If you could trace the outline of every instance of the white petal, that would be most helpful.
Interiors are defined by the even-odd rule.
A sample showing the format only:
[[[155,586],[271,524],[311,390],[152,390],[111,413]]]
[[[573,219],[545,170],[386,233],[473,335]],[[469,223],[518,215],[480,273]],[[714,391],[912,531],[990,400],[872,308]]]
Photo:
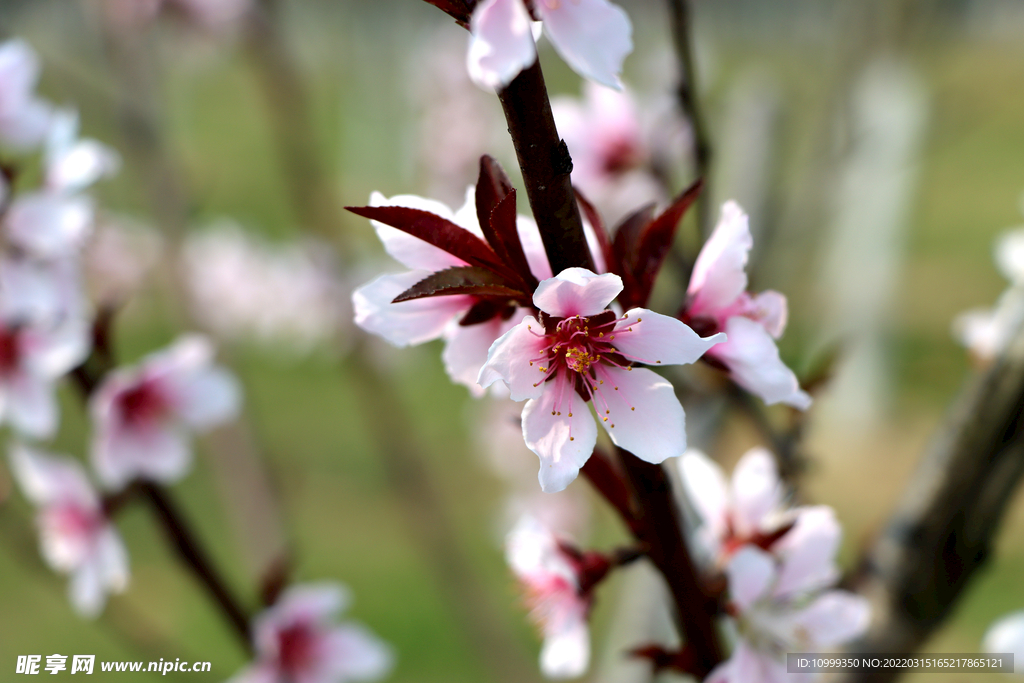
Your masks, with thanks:
[[[771,555],[754,546],[746,545],[735,551],[726,568],[730,597],[742,613],[749,610],[753,604],[766,595],[772,582],[776,576],[776,565]]]
[[[720,219],[714,231],[704,245],[695,263],[688,289],[691,298],[690,311],[695,315],[711,315],[732,305],[748,286],[745,268],[753,242],[749,229],[747,216],[735,202],[729,201],[723,205]]]
[[[985,653],[994,654],[1012,653],[1014,657],[1014,672],[1019,673],[1024,672],[1024,611],[1019,611],[1003,617],[990,626],[983,639],[982,649]]]
[[[428,271],[411,271],[395,275],[383,275],[355,291],[352,296],[356,324],[364,330],[382,337],[393,345],[401,347],[423,343],[440,337],[453,319],[466,313],[473,304],[473,298],[464,296],[438,296],[392,304],[393,299],[429,275]]]
[[[540,397],[527,402],[522,415],[524,440],[526,444],[540,459],[539,481],[543,492],[554,492],[563,490],[577,477],[579,469],[583,466],[592,453],[596,443],[597,431],[589,408],[567,380],[559,377],[543,385],[544,390]]]
[[[841,529],[832,509],[826,506],[799,508],[795,526],[773,546],[775,550],[783,559],[774,593],[779,596],[798,596],[828,586],[836,580],[838,573],[834,560],[841,538]]]
[[[619,76],[625,58],[633,49],[631,24],[628,15],[619,7],[606,0],[542,0],[534,5],[543,20],[544,29],[556,50],[575,71],[585,77],[614,88],[622,88]]]
[[[794,622],[813,646],[820,648],[829,648],[842,645],[862,635],[867,629],[870,619],[870,605],[864,597],[846,591],[832,590],[821,594],[809,605],[794,615]]]
[[[37,439],[49,438],[55,433],[58,421],[58,406],[51,380],[23,371],[8,378],[6,387],[9,415],[12,425],[20,434]]]
[[[532,28],[532,20],[522,0],[485,0],[476,7],[470,21],[471,38],[467,58],[467,66],[471,80],[484,89],[499,89],[505,87],[523,70],[531,65],[537,57]]]
[[[540,282],[534,294],[533,301],[537,308],[555,317],[566,318],[578,315],[587,316],[595,315],[603,311],[622,290],[623,286],[621,278],[613,274],[597,274],[582,268],[567,268],[554,277]]]
[[[731,679],[733,683],[802,683],[815,677],[802,674],[787,674],[787,667],[784,659],[780,660],[772,653],[763,652],[752,647],[746,640],[740,640],[732,656],[733,666]]]
[[[79,462],[68,457],[53,456],[37,449],[15,442],[10,446],[9,457],[12,473],[28,499],[37,506],[44,506],[61,501],[72,501],[84,507],[95,508],[99,506],[99,499],[83,468]]]
[[[334,629],[326,635],[324,643],[326,662],[324,667],[341,681],[371,681],[384,677],[394,666],[394,653],[385,643],[363,626],[349,623]]]
[[[550,382],[544,383],[545,372],[541,370],[542,363],[534,360],[540,357],[541,351],[548,343],[543,336],[543,326],[532,316],[526,316],[522,321],[495,341],[489,349],[487,361],[480,370],[478,382],[481,387],[486,388],[500,379],[509,387],[512,400],[519,401],[540,397]]]
[[[672,385],[654,372],[643,368],[626,369],[612,368],[598,373],[598,377],[605,380],[604,385],[599,385],[593,403],[601,423],[615,444],[645,461],[658,464],[671,457],[682,455],[686,448],[685,415]]]
[[[92,448],[92,462],[98,478],[111,490],[120,489],[136,477],[170,484],[187,474],[192,459],[187,437],[179,430],[169,426],[159,426],[142,430],[127,429],[122,424],[99,427]]]
[[[16,112],[0,114],[0,138],[7,144],[19,150],[25,150],[36,147],[44,139],[52,117],[52,106],[43,100],[33,97],[23,103]]]
[[[68,588],[68,597],[75,610],[82,616],[89,619],[96,618],[102,610],[106,600],[106,594],[103,584],[99,565],[95,562],[85,562],[72,574]]]
[[[240,385],[236,377],[225,369],[215,366],[198,369],[180,378],[167,378],[172,381],[177,413],[183,423],[196,430],[204,430],[232,419],[238,414],[242,402]]]
[[[784,332],[788,321],[788,305],[786,297],[781,293],[771,290],[767,290],[751,298],[751,304],[755,310],[755,318],[774,339],[779,339]]]
[[[708,530],[708,538],[718,540],[725,534],[729,501],[727,486],[722,469],[701,451],[691,448],[684,453],[679,461],[680,471],[688,499],[700,516],[703,523]]]
[[[995,245],[994,255],[996,264],[1002,274],[1012,283],[1017,286],[1024,285],[1024,230],[1018,230],[1002,235]]]
[[[112,149],[94,140],[87,139],[78,141],[71,148],[64,151],[47,170],[47,186],[52,190],[64,192],[76,192],[84,189],[101,178],[115,174],[120,167],[121,161],[119,155]]]
[[[590,643],[588,627],[584,618],[568,622],[555,632],[546,635],[540,658],[541,671],[546,677],[558,679],[578,677],[586,671],[590,656]]]
[[[652,365],[689,364],[695,362],[713,346],[726,341],[726,335],[721,332],[703,339],[687,325],[676,319],[646,309],[636,308],[627,312],[624,320],[616,324],[614,346],[628,359]]]
[[[100,570],[102,582],[108,591],[116,593],[123,592],[127,587],[130,575],[128,563],[128,555],[123,542],[113,525],[109,524],[100,532],[95,550],[97,563]]]
[[[35,373],[48,378],[57,378],[69,372],[85,360],[89,353],[92,342],[89,325],[86,319],[77,315],[69,315],[56,327],[49,329],[34,329],[26,330],[30,350],[25,360],[26,365]]]
[[[467,265],[462,260],[420,239],[402,231],[371,219],[371,223],[388,254],[402,264],[411,269],[433,272],[456,266]],[[399,195],[388,198],[374,191],[370,199],[370,207],[395,206],[416,209],[434,214],[448,221],[456,222],[456,214],[446,205],[441,202],[413,195]],[[479,233],[478,228],[470,232]]]
[[[774,341],[761,324],[745,317],[737,316],[728,319],[725,330],[728,340],[716,346],[708,352],[727,366],[736,383],[758,396],[767,404],[784,403],[800,410],[807,410],[813,401],[808,394],[800,389],[796,375],[782,361]]]
[[[553,276],[536,222],[532,218],[520,215],[517,219],[517,232],[532,274],[539,280],[545,280]]]
[[[348,608],[352,600],[350,590],[345,586],[336,582],[325,581],[317,583],[301,584],[288,588],[280,597],[275,608],[286,621],[292,621],[298,619],[322,621],[333,617]]]
[[[468,326],[454,325],[447,341],[442,356],[446,371],[454,382],[467,386],[475,396],[483,396],[484,390],[477,382],[481,369],[487,361],[490,347],[500,337],[517,324],[514,317],[508,321],[497,318],[478,324]]]
[[[12,203],[6,217],[6,226],[10,239],[23,249],[46,258],[65,255],[79,248],[84,242],[92,226],[94,207],[91,199],[85,195],[68,196],[37,192],[22,195]]]
[[[783,491],[774,457],[765,448],[754,448],[747,452],[736,465],[732,478],[732,499],[738,533],[743,536],[752,534],[764,527],[763,522],[773,513],[778,511],[782,505]]]

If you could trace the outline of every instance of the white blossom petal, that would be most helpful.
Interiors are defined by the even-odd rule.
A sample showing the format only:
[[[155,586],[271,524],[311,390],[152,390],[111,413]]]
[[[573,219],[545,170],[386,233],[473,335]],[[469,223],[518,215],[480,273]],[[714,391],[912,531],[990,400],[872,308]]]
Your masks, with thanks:
[[[690,309],[694,315],[711,315],[732,305],[746,289],[748,280],[745,271],[749,253],[753,243],[748,224],[748,217],[735,202],[729,201],[723,205],[720,219],[715,229],[702,248],[695,263],[688,290],[692,298]]]
[[[509,321],[497,317],[482,323],[467,326],[455,325],[448,337],[442,356],[446,371],[453,381],[468,387],[475,396],[483,396],[484,390],[477,381],[481,371],[488,359],[489,349],[493,343],[516,325],[516,320],[514,315]]]
[[[841,538],[841,529],[832,509],[826,506],[812,506],[801,509],[793,528],[775,544],[774,549],[782,558],[782,564],[774,591],[776,596],[797,596],[820,589],[834,582],[838,575],[834,560]]]
[[[814,599],[812,603],[796,613],[793,619],[815,648],[829,648],[842,645],[860,636],[866,631],[869,624],[871,611],[868,601],[863,597],[847,591],[831,590],[823,593]]]
[[[533,301],[537,308],[554,317],[567,318],[578,315],[585,316],[595,315],[603,311],[622,290],[623,286],[621,278],[613,274],[597,274],[582,268],[567,268],[554,277],[540,282],[534,294]]]
[[[382,275],[356,290],[352,296],[356,325],[368,332],[380,336],[393,345],[401,347],[423,343],[441,337],[453,318],[466,313],[473,304],[473,298],[459,295],[431,297],[392,304],[393,299],[429,275],[428,271],[410,271],[402,274]]]
[[[775,561],[770,554],[754,546],[747,545],[739,549],[732,557],[726,567],[726,571],[731,599],[741,612],[749,610],[752,605],[767,594],[777,574]]]
[[[479,372],[478,384],[485,389],[498,380],[503,380],[510,390],[513,401],[538,398],[544,393],[549,383],[542,382],[545,376],[540,363],[530,362],[539,357],[547,342],[539,333],[543,332],[543,326],[532,316],[526,316],[519,324],[494,341],[488,352],[488,359]]]
[[[739,535],[748,536],[762,529],[762,521],[781,508],[782,504],[783,491],[774,457],[765,448],[754,448],[747,452],[736,465],[732,479],[732,498],[735,515],[734,519]]]
[[[523,70],[533,64],[537,57],[531,18],[522,0],[484,0],[474,10],[470,23],[471,36],[467,59],[467,65],[470,77],[480,88],[497,89],[505,87]]]
[[[411,269],[432,272],[442,270],[450,267],[467,265],[464,261],[414,236],[375,220],[370,220],[387,253],[401,264]],[[456,214],[446,205],[438,201],[413,195],[398,195],[388,198],[376,191],[370,197],[370,207],[385,207],[389,206],[415,209],[431,213],[451,222],[456,222]],[[475,229],[469,231],[479,235],[479,230],[474,221],[472,225]]]
[[[709,350],[710,355],[722,361],[728,368],[736,383],[758,396],[767,404],[784,403],[800,410],[808,410],[812,401],[811,397],[801,389],[795,373],[782,362],[775,342],[761,324],[742,316],[728,318],[725,329],[728,340]]]
[[[645,461],[659,464],[668,458],[681,455],[686,450],[685,414],[672,385],[653,371],[638,367],[633,369],[609,368],[598,374],[606,383],[598,386],[598,393],[592,401],[601,423],[615,444]]]
[[[324,645],[327,661],[325,669],[342,681],[371,681],[384,677],[393,667],[395,658],[392,649],[362,625],[351,623],[334,629],[324,636]]]
[[[631,23],[627,14],[619,7],[606,0],[541,0],[534,4],[543,22],[544,31],[559,54],[579,75],[616,89],[623,87],[619,75],[626,57],[633,49]]]
[[[687,325],[676,319],[641,308],[634,308],[625,314],[625,320],[616,323],[614,345],[627,359],[651,365],[659,364],[665,365],[694,363],[712,347],[726,341],[726,335],[721,333],[702,338]]]
[[[561,377],[543,385],[544,391],[540,396],[527,402],[522,415],[523,434],[526,445],[540,458],[540,470],[538,476],[542,490],[546,492],[555,492],[563,490],[578,476],[578,471],[590,457],[596,444],[597,431],[588,406],[574,389],[571,383]]]
[[[991,625],[983,637],[982,651],[993,654],[1013,653],[1014,657],[1014,673],[1024,673],[1024,611],[1018,611],[1003,617]]]
[[[701,519],[703,526],[707,531],[704,535],[707,541],[713,541],[716,547],[708,548],[716,555],[718,550],[717,546],[726,531],[727,517],[730,503],[728,489],[722,469],[702,452],[691,448],[686,451],[679,460],[679,466],[688,501],[693,505]]]
[[[555,679],[572,678],[580,676],[586,671],[590,657],[590,642],[588,626],[585,619],[571,620],[557,631],[546,635],[540,657],[541,672],[547,677]]]

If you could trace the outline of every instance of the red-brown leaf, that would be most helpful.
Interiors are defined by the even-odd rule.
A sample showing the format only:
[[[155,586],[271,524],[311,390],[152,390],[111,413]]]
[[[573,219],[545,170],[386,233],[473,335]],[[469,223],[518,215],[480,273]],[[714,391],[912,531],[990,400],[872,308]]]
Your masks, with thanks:
[[[509,299],[517,299],[528,298],[528,294],[517,288],[489,269],[477,267],[453,267],[431,274],[396,297],[391,303],[398,303],[428,297],[454,295],[472,295],[484,297],[501,297]]]

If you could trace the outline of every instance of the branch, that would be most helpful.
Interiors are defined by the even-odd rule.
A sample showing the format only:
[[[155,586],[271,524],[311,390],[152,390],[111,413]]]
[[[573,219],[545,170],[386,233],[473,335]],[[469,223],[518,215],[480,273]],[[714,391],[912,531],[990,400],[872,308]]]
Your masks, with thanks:
[[[213,568],[207,554],[204,550],[167,493],[160,487],[150,482],[144,482],[139,485],[143,494],[152,506],[160,519],[168,539],[175,547],[180,557],[191,569],[196,578],[200,581],[220,607],[222,612],[244,645],[247,653],[252,654],[252,648],[249,627],[250,618]]]
[[[902,500],[882,534],[863,559],[853,580],[854,587],[872,601],[874,616],[871,630],[851,649],[860,652],[910,652],[921,646],[948,615],[962,592],[991,554],[992,541],[1008,504],[1024,472],[1024,328],[1020,329],[1004,354],[983,373],[970,379],[916,471]],[[880,671],[849,676],[848,681],[890,681],[896,673]]]
[[[517,155],[528,197],[553,273],[557,274],[568,267],[583,267],[593,271],[595,267],[584,235],[580,213],[570,179],[572,162],[567,146],[558,136],[539,60],[519,74],[508,87],[498,93]]]
[[[668,0],[671,19],[674,46],[681,73],[681,79],[677,89],[679,104],[690,123],[693,132],[694,160],[696,176],[704,180],[705,186],[697,202],[698,223],[701,236],[705,239],[710,235],[712,215],[709,168],[711,156],[711,149],[703,116],[697,102],[697,92],[696,71],[693,53],[691,16],[688,0]]]

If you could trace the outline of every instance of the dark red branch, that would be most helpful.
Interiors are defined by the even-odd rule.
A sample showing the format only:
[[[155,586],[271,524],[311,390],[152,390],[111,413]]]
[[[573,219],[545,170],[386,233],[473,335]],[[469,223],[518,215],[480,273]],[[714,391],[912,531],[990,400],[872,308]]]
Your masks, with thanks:
[[[138,484],[143,494],[159,517],[168,539],[174,546],[183,562],[189,566],[195,576],[216,602],[243,644],[248,653],[253,653],[249,629],[250,618],[215,570],[207,554],[204,550],[169,496],[162,488],[152,483],[146,482]]]
[[[553,273],[557,274],[568,267],[584,267],[594,271],[594,264],[586,242],[579,210],[570,180],[572,161],[565,143],[559,138],[553,117],[540,64],[537,60],[533,65],[519,74],[508,87],[498,93],[521,168],[527,194]]]

